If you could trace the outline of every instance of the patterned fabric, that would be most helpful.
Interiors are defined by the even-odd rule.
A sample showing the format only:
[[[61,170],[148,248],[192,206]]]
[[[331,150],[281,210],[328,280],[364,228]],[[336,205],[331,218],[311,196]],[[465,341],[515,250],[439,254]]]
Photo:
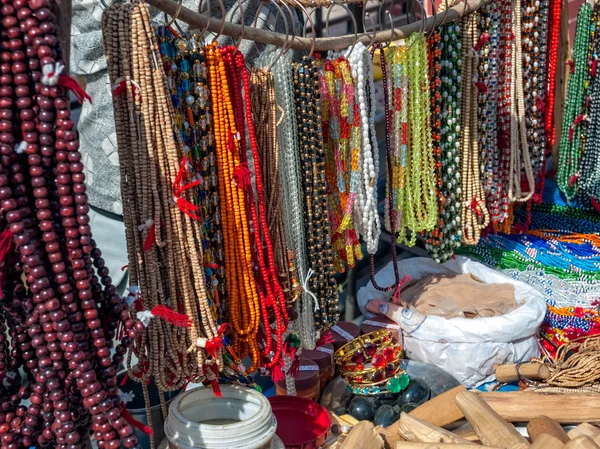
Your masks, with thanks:
[[[111,90],[108,77],[102,38],[101,23],[103,4],[100,0],[73,0],[71,67],[72,73],[84,81],[87,93],[92,97],[93,103],[85,102],[82,106],[78,127],[83,162],[85,169],[88,196],[90,204],[104,211],[119,215],[123,214],[120,193],[119,159],[114,124]],[[285,32],[284,20],[275,20],[280,14],[271,5],[263,5],[254,27]],[[247,0],[243,5],[246,26],[253,26],[261,0]],[[226,19],[234,23],[241,23],[242,7],[235,8],[236,0],[224,0],[224,5],[227,10]],[[243,41],[239,48],[251,61],[257,56],[257,50],[253,42]],[[219,3],[212,1],[211,17],[220,18],[221,14]],[[184,6],[197,10],[198,1],[183,0]],[[226,45],[231,43],[231,39],[223,36],[219,38],[219,44]],[[203,12],[208,12],[208,1],[203,1]],[[296,29],[300,30],[299,19],[295,17],[297,22]],[[155,11],[154,18],[158,17],[159,13]],[[106,4],[111,4],[112,0],[106,0]],[[291,33],[291,23],[289,27]]]

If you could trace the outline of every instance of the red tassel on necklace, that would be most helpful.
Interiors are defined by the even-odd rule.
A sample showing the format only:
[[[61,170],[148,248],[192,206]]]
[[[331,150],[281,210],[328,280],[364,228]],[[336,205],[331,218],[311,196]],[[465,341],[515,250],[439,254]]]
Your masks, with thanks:
[[[150,250],[152,246],[156,241],[156,227],[154,222],[153,222],[149,229],[149,231],[143,245],[143,251],[144,253]]]
[[[186,315],[174,311],[165,305],[158,305],[151,309],[151,314],[161,318],[176,326],[181,327],[191,327],[192,323],[191,319]]]
[[[402,288],[405,284],[411,280],[411,278],[409,275],[405,275],[400,281],[395,289],[392,301],[394,304],[398,304],[400,301],[400,293]]]
[[[131,415],[126,407],[125,403],[121,403],[121,414],[124,419],[132,426],[138,429],[144,433],[150,436],[154,436],[154,430],[147,425],[135,420]]]
[[[87,93],[79,84],[76,80],[70,77],[65,75],[61,75],[57,84],[71,91],[77,99],[79,103],[83,103],[84,99],[92,103],[92,99]]]

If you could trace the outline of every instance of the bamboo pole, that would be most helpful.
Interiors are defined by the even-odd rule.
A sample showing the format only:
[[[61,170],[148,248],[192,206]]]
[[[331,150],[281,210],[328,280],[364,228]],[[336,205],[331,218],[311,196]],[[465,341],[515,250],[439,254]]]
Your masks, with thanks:
[[[369,44],[373,38],[373,33],[363,33],[356,35],[347,35],[336,37],[316,38],[316,39],[297,36],[293,39],[287,38],[285,34],[262,30],[251,27],[234,24],[200,14],[183,6],[172,0],[146,0],[148,4],[172,16],[180,8],[177,19],[188,24],[194,29],[203,29],[208,25],[207,31],[218,33],[223,27],[223,35],[238,38],[243,34],[245,39],[265,44],[269,44],[281,47],[287,45],[296,50],[310,51],[314,43],[314,51],[324,51],[342,49],[350,47],[357,41]],[[425,33],[445,23],[451,22],[471,12],[475,11],[485,4],[488,0],[468,0],[447,10],[447,14],[443,13],[428,17],[425,22]],[[420,31],[424,25],[420,21],[396,28],[382,31],[375,33],[374,42],[388,42],[407,37],[411,34]]]

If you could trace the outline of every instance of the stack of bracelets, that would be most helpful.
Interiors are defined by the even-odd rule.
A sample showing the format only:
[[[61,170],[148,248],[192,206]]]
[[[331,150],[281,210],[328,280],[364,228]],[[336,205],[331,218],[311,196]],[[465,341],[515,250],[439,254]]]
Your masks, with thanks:
[[[347,381],[349,390],[353,393],[364,395],[375,395],[387,393],[397,393],[405,389],[409,383],[409,377],[400,366],[403,355],[403,351],[400,345],[393,340],[391,332],[387,328],[357,337],[339,349],[335,354],[335,361],[343,379]]]

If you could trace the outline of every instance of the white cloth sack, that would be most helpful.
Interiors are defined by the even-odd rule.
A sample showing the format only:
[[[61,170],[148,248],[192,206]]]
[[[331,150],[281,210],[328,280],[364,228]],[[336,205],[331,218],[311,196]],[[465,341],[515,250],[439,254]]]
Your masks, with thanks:
[[[425,315],[402,307],[392,318],[401,326],[406,354],[410,359],[435,365],[449,373],[468,388],[474,388],[484,383],[495,380],[495,369],[499,364],[524,362],[540,354],[536,337],[537,331],[546,313],[546,304],[541,294],[526,284],[512,279],[490,268],[464,257],[457,257],[443,264],[438,264],[429,258],[411,258],[398,261],[400,277],[407,275],[416,280],[432,274],[466,274],[481,282],[490,284],[507,283],[514,285],[516,302],[522,306],[504,316],[471,319],[459,317],[448,319],[439,316]],[[376,290],[371,283],[359,290],[357,299],[361,312],[368,318],[375,316],[364,309],[366,305],[372,299],[390,300],[394,292],[384,293]],[[381,286],[394,284],[394,266],[390,263],[376,274],[376,282]]]

